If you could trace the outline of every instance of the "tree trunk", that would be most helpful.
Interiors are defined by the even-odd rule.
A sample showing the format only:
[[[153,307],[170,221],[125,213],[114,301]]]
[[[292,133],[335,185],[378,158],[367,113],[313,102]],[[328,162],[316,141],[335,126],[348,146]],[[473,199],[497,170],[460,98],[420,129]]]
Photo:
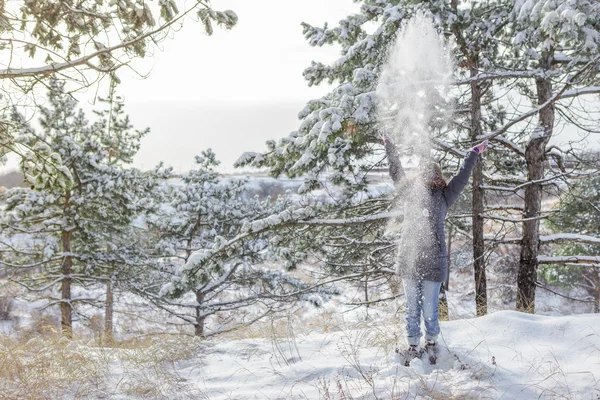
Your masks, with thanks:
[[[202,311],[200,306],[204,300],[204,294],[200,291],[196,291],[196,297],[198,305],[196,308],[196,315],[195,332],[195,336],[203,338],[205,337],[204,329],[205,327],[205,322],[206,316],[202,316]]]
[[[438,304],[438,316],[439,320],[444,321],[448,321],[449,319],[448,304],[446,290],[446,282],[442,282],[442,286],[441,284],[440,289]]]
[[[364,292],[366,308],[365,322],[369,320],[369,304],[368,285],[368,275],[369,274],[365,273],[365,279],[363,288]]]
[[[110,279],[106,282],[106,290],[105,313],[104,341],[105,344],[112,344],[114,339],[113,324],[113,296],[112,283]]]
[[[533,313],[535,312],[535,293],[538,267],[537,258],[539,251],[539,217],[541,209],[541,185],[531,184],[525,188],[525,206],[523,218],[528,220],[523,221],[523,236],[521,248],[518,274],[517,279],[517,293],[516,306],[518,311]],[[527,146],[526,155],[528,170],[528,180],[529,182],[541,179],[543,175],[543,164],[539,161],[543,156],[543,148],[539,140],[534,140]]]
[[[71,243],[71,233],[66,231],[62,231],[61,236],[63,253],[69,254],[63,258],[62,268],[61,295],[61,301],[60,305],[61,309],[61,330],[63,335],[69,338],[72,338],[72,315],[71,292],[71,286],[72,280],[71,276],[72,268]]]
[[[197,305],[196,308],[196,321],[194,325],[195,329],[195,336],[203,338],[205,337],[204,329],[206,316],[202,316],[202,311],[200,306],[204,301],[205,294],[197,289],[196,294]],[[192,253],[191,247],[193,242],[193,239],[198,231],[201,225],[202,219],[202,214],[199,214],[197,219],[189,234],[187,242],[185,262],[187,263]]]
[[[517,293],[516,306],[518,311],[535,313],[535,295],[537,275],[539,246],[539,231],[542,202],[542,183],[536,183],[543,178],[546,146],[553,132],[555,114],[554,105],[551,104],[539,112],[539,125],[532,135],[525,152],[529,184],[525,188],[525,204],[523,216],[523,236],[520,255],[519,268],[517,279]],[[544,104],[552,95],[552,84],[550,79],[536,78],[538,104]],[[540,62],[541,69],[546,70],[551,69],[552,61],[552,54],[544,53]]]
[[[487,315],[487,286],[486,269],[484,255],[484,222],[483,218],[484,204],[484,193],[481,187],[483,178],[482,169],[482,161],[479,159],[474,170],[473,175],[472,213],[473,237],[474,276],[475,284],[475,294],[476,310],[477,316]],[[482,134],[481,117],[481,105],[482,91],[481,86],[476,82],[471,83],[471,139],[476,143],[478,137]],[[470,72],[472,78],[478,74],[477,61],[473,61]]]
[[[600,269],[596,268],[592,276],[596,275],[595,276],[594,298],[594,312],[596,313],[600,313]]]
[[[453,225],[449,224],[447,239],[447,263],[448,273],[446,277],[445,284],[445,288],[447,289],[449,288],[451,261],[452,240],[453,236]]]

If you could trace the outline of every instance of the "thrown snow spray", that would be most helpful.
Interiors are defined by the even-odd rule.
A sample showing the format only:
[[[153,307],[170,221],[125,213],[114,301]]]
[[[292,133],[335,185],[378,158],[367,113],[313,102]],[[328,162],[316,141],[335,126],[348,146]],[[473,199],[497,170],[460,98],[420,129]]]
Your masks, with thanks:
[[[399,187],[401,198],[399,206],[404,208],[404,221],[402,225],[402,238],[399,243],[398,266],[404,274],[414,272],[415,263],[423,253],[435,240],[429,219],[429,192],[428,184],[431,174],[430,164],[431,154],[430,125],[448,117],[442,109],[452,71],[452,63],[444,42],[433,26],[430,16],[420,12],[403,26],[388,51],[388,59],[382,69],[377,89],[378,99],[378,117],[381,133],[389,136],[398,148],[407,176],[407,182]]]

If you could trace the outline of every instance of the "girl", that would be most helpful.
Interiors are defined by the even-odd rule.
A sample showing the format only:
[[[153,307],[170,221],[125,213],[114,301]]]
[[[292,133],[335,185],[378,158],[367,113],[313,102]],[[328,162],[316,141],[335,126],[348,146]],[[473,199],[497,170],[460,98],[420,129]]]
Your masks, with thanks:
[[[421,167],[417,178],[409,181],[406,177],[401,164],[396,146],[388,136],[384,134],[383,139],[389,163],[389,172],[396,187],[405,200],[402,236],[399,242],[397,261],[397,273],[402,277],[406,299],[406,327],[408,347],[402,354],[407,366],[413,358],[419,357],[422,352],[418,349],[421,336],[420,318],[422,314],[425,325],[425,351],[429,354],[430,362],[435,364],[437,351],[436,342],[440,332],[438,316],[438,303],[440,288],[448,273],[444,226],[445,219],[448,209],[454,204],[465,187],[478,160],[478,156],[486,150],[488,144],[487,140],[475,147],[467,154],[458,174],[446,184],[438,164],[428,163]]]

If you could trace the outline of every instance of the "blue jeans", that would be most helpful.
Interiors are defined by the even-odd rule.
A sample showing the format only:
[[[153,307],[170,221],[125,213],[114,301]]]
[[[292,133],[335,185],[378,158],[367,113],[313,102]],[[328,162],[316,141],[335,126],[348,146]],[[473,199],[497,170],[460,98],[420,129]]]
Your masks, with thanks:
[[[422,336],[421,331],[420,322],[422,313],[426,331],[426,340],[436,340],[440,332],[438,316],[438,304],[441,282],[436,282],[424,280],[413,280],[403,279],[406,301],[406,326],[408,345],[418,345]]]

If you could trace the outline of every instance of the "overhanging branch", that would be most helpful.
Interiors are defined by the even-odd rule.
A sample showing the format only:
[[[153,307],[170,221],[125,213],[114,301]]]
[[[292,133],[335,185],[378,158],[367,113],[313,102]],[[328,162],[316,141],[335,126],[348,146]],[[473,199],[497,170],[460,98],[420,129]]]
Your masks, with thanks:
[[[14,69],[12,68],[0,69],[0,79],[11,79],[41,76],[50,74],[75,67],[89,64],[90,61],[103,55],[107,55],[117,50],[130,47],[156,35],[178,22],[194,10],[201,2],[197,1],[192,7],[177,17],[153,30],[139,36],[131,40],[120,43],[116,45],[100,49],[88,55],[78,58],[74,60],[60,63],[55,63],[38,67]]]

